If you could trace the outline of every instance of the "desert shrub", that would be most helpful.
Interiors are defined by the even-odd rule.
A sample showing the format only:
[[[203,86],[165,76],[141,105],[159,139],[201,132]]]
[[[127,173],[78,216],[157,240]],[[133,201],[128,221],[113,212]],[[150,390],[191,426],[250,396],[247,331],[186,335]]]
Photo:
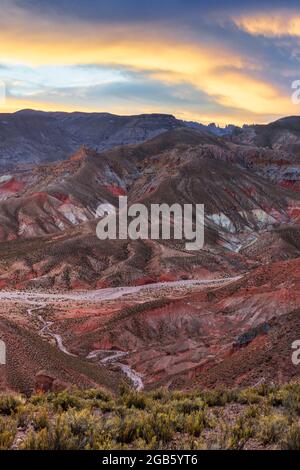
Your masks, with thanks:
[[[50,400],[50,394],[38,393],[39,394],[34,394],[29,398],[28,402],[33,405],[42,405],[46,403]]]
[[[14,441],[16,434],[16,426],[15,422],[11,419],[0,417],[0,450],[5,450],[10,449],[14,442]]]
[[[280,446],[282,450],[300,450],[300,425],[298,424],[293,424],[288,430],[283,437],[280,442]]]
[[[141,410],[145,409],[147,404],[147,400],[145,394],[139,392],[135,390],[130,390],[123,394],[122,399],[123,404],[128,408],[134,408],[141,409]]]
[[[72,410],[65,414],[65,419],[73,435],[82,436],[92,435],[99,425],[99,419],[92,415],[89,410],[85,410],[77,411]]]
[[[93,445],[92,450],[119,450],[124,449],[124,446],[116,441],[117,440],[113,439],[111,435],[107,433],[107,431],[103,429],[98,429],[94,436],[94,441]]]
[[[0,414],[5,415],[10,415],[15,412],[16,412],[18,407],[22,404],[22,399],[19,397],[11,395],[0,395]]]
[[[109,429],[115,437],[117,442],[128,444],[133,442],[135,440],[141,438],[147,440],[147,436],[151,434],[152,430],[148,428],[148,424],[144,418],[144,415],[131,414],[124,417],[117,416],[110,420],[109,425]]]
[[[274,384],[269,384],[264,382],[255,387],[255,389],[256,393],[260,396],[264,397],[268,397],[271,393],[275,393],[278,389],[278,387]]]
[[[71,408],[73,408],[80,409],[84,407],[84,403],[82,399],[77,396],[67,391],[63,391],[63,392],[58,393],[53,399],[52,403],[55,410],[60,411],[66,411]]]
[[[190,398],[190,396],[189,394],[179,390],[174,390],[176,391],[169,392],[169,391],[164,394],[164,398],[168,401],[177,401],[182,400],[188,397]]]
[[[177,420],[176,416],[170,414],[164,413],[158,413],[153,416],[152,413],[148,418],[152,426],[154,433],[154,437],[159,441],[166,443],[170,441],[173,437],[175,428],[176,428]]]
[[[272,406],[281,406],[287,410],[290,413],[299,415],[300,413],[300,396],[298,396],[292,392],[290,392],[286,390],[283,390],[275,396],[272,401],[274,405]]]
[[[278,441],[286,431],[288,427],[288,421],[287,417],[280,415],[276,414],[272,414],[267,416],[263,416],[259,421],[258,426],[258,436],[263,444],[269,444],[278,442]]]
[[[154,400],[160,401],[161,400],[166,396],[166,392],[162,389],[157,389],[149,394],[150,397]]]
[[[90,409],[96,409],[101,410],[101,412],[105,413],[113,411],[115,408],[115,403],[112,401],[106,402],[108,401],[97,400],[93,400],[91,404],[90,405]]]
[[[92,423],[87,416],[83,416],[80,412],[73,411],[74,414],[65,413],[58,416],[53,423],[49,422],[47,427],[43,428],[37,432],[31,431],[22,444],[22,449],[33,450],[81,450],[93,447],[93,438],[95,430],[94,423]]]
[[[285,386],[282,391],[281,396],[282,394],[282,406],[288,410],[289,411],[298,415],[300,414],[300,389],[299,382],[295,382],[297,383],[292,383]]]
[[[38,431],[45,428],[49,428],[50,424],[50,414],[48,409],[46,408],[40,408],[33,414],[32,419],[32,423],[35,430]]]
[[[33,410],[30,404],[22,405],[20,405],[17,410],[14,414],[14,419],[15,417],[17,427],[24,428],[25,428],[29,425],[33,418]]]
[[[300,414],[300,382],[296,381],[282,386],[282,387],[275,390],[271,393],[268,398],[270,405],[275,406],[282,406],[288,410],[288,411],[293,413]]]
[[[112,395],[108,392],[100,388],[96,388],[98,389],[91,389],[78,392],[81,398],[85,399],[98,400],[105,402],[108,402],[112,400]]]
[[[146,442],[144,439],[140,438],[134,441],[134,449],[137,450],[154,450],[158,448],[158,446],[156,438],[153,438],[150,442]]]
[[[237,399],[238,403],[243,404],[257,404],[261,402],[262,402],[263,398],[260,394],[258,389],[256,388],[247,388],[249,389],[242,390],[239,394]]]
[[[143,411],[128,414],[124,417],[116,416],[108,422],[108,428],[111,433],[116,438],[117,442],[128,444],[138,439],[143,439],[148,444],[155,440],[158,442],[166,443],[170,441],[174,434],[176,426],[176,419],[169,414],[165,413],[147,413]]]
[[[55,434],[49,429],[44,428],[37,433],[32,431],[31,431],[24,440],[20,448],[23,450],[72,450],[73,448],[71,441],[71,437],[66,431],[60,430],[59,433],[57,431]]]
[[[188,398],[184,398],[175,402],[174,407],[178,413],[188,414],[197,411],[201,410],[205,407],[205,403],[199,398],[193,399]]]
[[[254,436],[254,429],[253,425],[252,420],[247,417],[243,416],[239,416],[235,422],[232,426],[225,423],[222,430],[221,435],[220,444],[220,448],[227,449],[239,450],[243,449],[245,445],[250,438]]]
[[[199,437],[204,429],[210,427],[211,423],[206,414],[204,411],[196,411],[198,412],[194,412],[186,417],[185,427],[185,431],[187,432],[191,435],[197,437]]]
[[[300,392],[300,380],[294,380],[296,381],[292,381],[284,385],[280,388],[282,390],[290,393],[299,396]]]
[[[208,390],[202,393],[202,396],[204,401],[209,407],[222,406],[223,406],[230,402],[235,401],[236,395],[234,390],[230,391],[231,390],[219,389],[214,389],[212,390]]]
[[[262,412],[262,408],[257,405],[249,405],[245,410],[244,414],[245,418],[247,418],[252,419],[257,418],[260,416]]]
[[[277,407],[282,406],[286,396],[287,396],[286,392],[282,391],[283,390],[278,390],[278,391],[270,393],[267,400],[268,404],[273,407]]]
[[[57,450],[86,449],[106,450],[119,449],[211,449],[243,449],[250,438],[254,438],[254,444],[277,447],[284,449],[300,449],[300,424],[298,424],[300,409],[300,381],[280,386],[261,386],[240,391],[223,389],[187,392],[181,391],[158,390],[149,393],[135,391],[124,385],[121,395],[115,398],[109,393],[101,389],[87,390],[74,389],[64,392],[35,395],[26,400],[16,395],[0,395],[0,449],[18,448],[40,450],[52,449]],[[16,439],[16,428],[22,428],[21,439]]]

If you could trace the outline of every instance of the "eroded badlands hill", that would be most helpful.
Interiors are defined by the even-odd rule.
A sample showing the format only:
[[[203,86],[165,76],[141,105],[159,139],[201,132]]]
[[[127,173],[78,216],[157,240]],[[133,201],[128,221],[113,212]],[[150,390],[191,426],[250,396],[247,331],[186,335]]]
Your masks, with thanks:
[[[296,240],[300,203],[300,195],[241,166],[241,161],[235,159],[239,147],[209,134],[189,129],[175,129],[145,143],[118,148],[98,153],[84,146],[67,161],[44,166],[12,176],[12,181],[21,188],[0,203],[0,241],[0,286],[27,287],[84,288],[111,285],[123,285],[195,277],[216,277],[244,272],[258,265],[258,253],[253,257],[248,249],[255,242],[258,252],[265,239],[274,239],[278,245],[287,244],[286,257],[298,256],[297,245],[279,229],[291,226]],[[97,208],[101,203],[109,203],[117,207],[119,195],[127,195],[129,203],[142,202],[149,208],[152,203],[205,204],[205,249],[194,252],[186,252],[184,241],[171,240],[166,242],[148,240],[130,241],[99,241],[96,236]],[[281,252],[272,253],[264,249],[262,253],[268,261],[282,256]]]
[[[10,366],[1,386],[31,391],[36,387],[36,374],[42,369],[58,384],[92,386],[102,383],[115,391],[124,379],[136,387],[154,388],[161,385],[180,388],[218,385],[237,386],[253,385],[266,381],[286,381],[300,374],[291,361],[291,343],[298,339],[300,234],[300,168],[298,148],[300,118],[290,118],[265,126],[254,126],[220,137],[196,128],[180,127],[169,117],[152,116],[153,138],[144,142],[113,147],[116,142],[111,140],[107,150],[91,148],[88,135],[96,137],[101,118],[94,115],[95,121],[83,124],[85,145],[71,150],[67,160],[60,160],[61,153],[68,149],[61,146],[51,160],[38,165],[15,165],[0,175],[0,302],[2,307],[0,318],[4,336],[18,367]],[[194,253],[186,250],[184,240],[100,240],[96,237],[97,207],[102,203],[117,206],[120,195],[128,197],[129,203],[140,202],[150,208],[152,203],[205,204],[205,246]],[[131,143],[151,137],[151,133],[141,135],[139,129],[142,117],[132,124]],[[68,128],[71,118],[57,113],[55,119]],[[83,123],[80,116],[73,116],[74,136]],[[171,124],[162,131],[161,119]],[[31,142],[41,138],[30,135]],[[28,366],[25,370],[20,356]]]

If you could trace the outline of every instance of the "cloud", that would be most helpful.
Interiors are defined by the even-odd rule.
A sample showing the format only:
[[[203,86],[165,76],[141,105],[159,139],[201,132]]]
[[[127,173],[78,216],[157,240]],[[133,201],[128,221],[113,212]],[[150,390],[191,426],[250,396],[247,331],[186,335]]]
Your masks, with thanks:
[[[255,112],[235,106],[231,103],[226,101],[222,104],[222,97],[209,95],[191,83],[181,81],[167,82],[161,79],[154,78],[153,73],[133,71],[122,68],[121,80],[115,79],[113,71],[105,70],[108,75],[112,74],[113,79],[92,84],[88,83],[79,85],[79,81],[75,80],[70,87],[72,81],[66,80],[65,86],[57,86],[54,79],[49,79],[49,68],[43,68],[38,72],[39,80],[30,83],[28,79],[34,71],[22,69],[23,79],[8,81],[7,86],[8,93],[7,110],[14,104],[26,102],[26,107],[32,107],[38,109],[73,111],[79,110],[90,111],[108,110],[113,113],[122,114],[135,114],[143,112],[166,112],[174,114],[180,118],[190,120],[196,120],[207,123],[214,121],[224,124],[229,122],[244,123],[246,114],[248,122],[261,122],[266,114],[261,115]],[[89,72],[90,66],[67,67],[66,74],[61,67],[60,72],[65,77],[79,69]],[[91,68],[95,71],[99,68],[99,72],[103,73],[102,69],[95,65]],[[269,112],[270,119],[276,118],[276,113]],[[56,69],[53,67],[53,75],[55,79]],[[46,70],[47,74],[44,78],[42,73]],[[28,105],[30,99],[31,106]]]
[[[296,2],[288,2],[289,9],[280,17],[275,7],[279,2],[259,1],[245,2],[212,0],[206,3],[190,0],[139,2],[132,0],[114,0],[110,2],[65,0],[58,1],[26,0],[11,1],[3,0],[0,25],[1,58],[4,68],[0,69],[0,78],[8,81],[8,105],[31,100],[32,106],[43,105],[57,109],[99,110],[129,114],[149,110],[174,114],[204,121],[259,122],[297,112],[290,98],[290,84],[297,76],[300,47],[292,14]],[[287,18],[286,25],[281,18]]]
[[[254,14],[244,15],[234,18],[235,25],[252,35],[260,35],[268,37],[276,37],[289,36],[300,37],[300,17],[299,12],[285,9],[265,13],[255,12]]]

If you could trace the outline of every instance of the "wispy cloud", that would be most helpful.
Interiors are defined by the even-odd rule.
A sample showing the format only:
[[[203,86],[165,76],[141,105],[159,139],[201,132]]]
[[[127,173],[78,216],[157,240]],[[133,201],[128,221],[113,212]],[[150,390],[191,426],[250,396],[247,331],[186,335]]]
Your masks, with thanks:
[[[285,36],[300,37],[300,16],[299,11],[284,8],[282,9],[265,12],[256,12],[249,14],[243,14],[234,18],[235,25],[252,35],[259,35],[269,37],[283,37]]]

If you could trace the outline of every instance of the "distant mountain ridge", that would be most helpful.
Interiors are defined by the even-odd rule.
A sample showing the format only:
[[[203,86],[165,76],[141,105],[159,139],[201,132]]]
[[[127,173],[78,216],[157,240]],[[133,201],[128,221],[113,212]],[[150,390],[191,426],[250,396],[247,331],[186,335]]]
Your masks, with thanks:
[[[210,134],[221,135],[231,132],[231,128],[222,129],[214,125],[206,126],[198,123],[186,122],[167,114],[145,114],[133,116],[119,116],[107,113],[59,112],[48,112],[29,110],[23,110],[12,114],[0,114],[0,168],[9,169],[18,164],[37,164],[65,160],[81,146],[86,145],[99,152],[116,146],[140,143],[153,138],[167,131],[182,127],[191,127],[196,130],[209,132]]]
[[[240,143],[254,145],[259,147],[270,148],[274,150],[279,150],[295,154],[300,153],[300,116],[289,116],[267,124],[257,125],[244,125],[243,128],[235,128],[233,132],[233,139]]]

